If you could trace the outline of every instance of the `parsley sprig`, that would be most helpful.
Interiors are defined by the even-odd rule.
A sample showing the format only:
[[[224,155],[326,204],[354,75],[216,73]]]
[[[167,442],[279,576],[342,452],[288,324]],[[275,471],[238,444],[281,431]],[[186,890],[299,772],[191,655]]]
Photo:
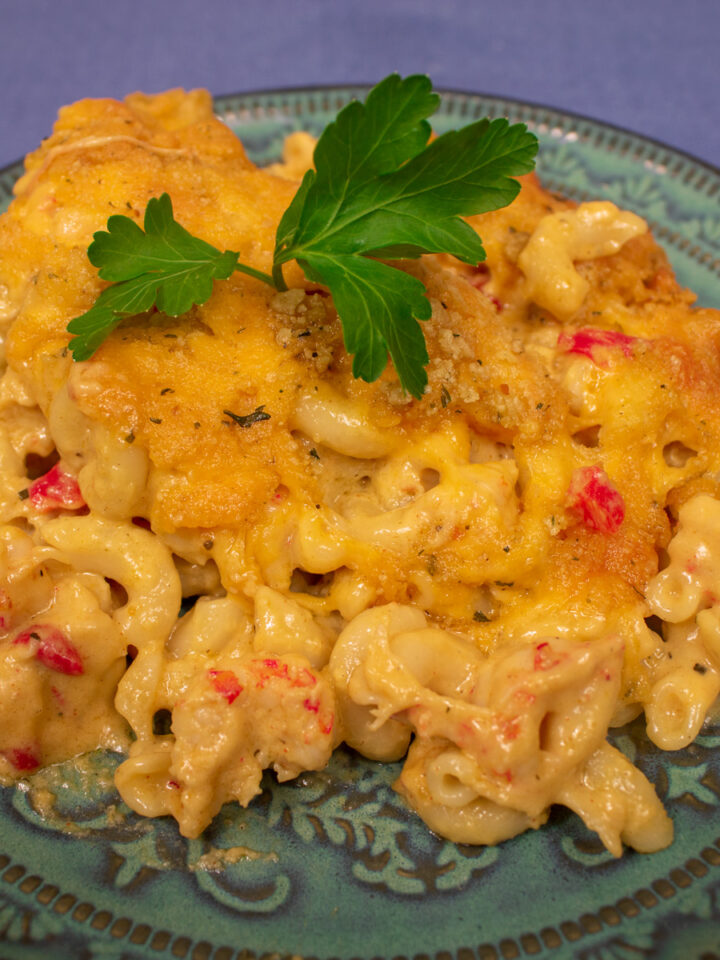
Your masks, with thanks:
[[[278,226],[271,275],[240,263],[237,252],[219,250],[191,234],[175,220],[169,195],[149,200],[142,230],[129,216],[110,216],[106,231],[97,232],[87,254],[103,279],[111,282],[88,311],[70,322],[67,329],[75,335],[70,344],[75,360],[87,360],[121,320],[153,309],[175,317],[208,300],[215,279],[227,279],[236,269],[284,291],[283,264],[295,259],[310,281],[326,285],[333,296],[356,377],[372,382],[380,376],[390,355],[403,388],[417,398],[424,392],[428,356],[420,321],[430,318],[431,307],[421,280],[385,261],[416,258],[425,253],[446,252],[469,264],[486,259],[481,240],[463,218],[510,204],[520,188],[514,177],[532,170],[538,142],[523,124],[509,125],[505,119],[481,120],[432,140],[428,119],[440,104],[428,77],[390,75],[370,91],[365,103],[351,102],[324,131],[315,147],[314,170],[308,171]]]
[[[99,270],[99,278],[113,282],[101,292],[91,309],[68,323],[68,332],[75,334],[69,345],[75,360],[87,360],[121,320],[156,308],[167,315],[178,316],[188,311],[193,305],[205,303],[211,294],[214,279],[227,279],[238,267],[238,254],[230,251],[221,252],[211,245],[191,234],[174,219],[171,200],[168,194],[148,200],[144,219],[144,232],[130,217],[115,214],[107,220],[107,231],[98,231],[88,249],[88,258]],[[259,279],[272,280],[260,274]]]

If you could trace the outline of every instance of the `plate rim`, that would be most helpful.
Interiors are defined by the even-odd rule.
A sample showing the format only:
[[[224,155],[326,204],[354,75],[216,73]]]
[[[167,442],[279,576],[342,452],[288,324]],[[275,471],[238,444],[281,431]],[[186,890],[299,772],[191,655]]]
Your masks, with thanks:
[[[442,98],[446,96],[485,99],[510,104],[516,107],[548,112],[605,128],[617,133],[642,140],[658,148],[675,154],[705,169],[711,174],[720,177],[720,161],[716,165],[699,157],[688,150],[672,145],[661,139],[643,133],[626,126],[578,111],[553,105],[540,101],[495,93],[444,86],[439,86],[432,89]],[[339,91],[353,91],[360,95],[365,95],[374,87],[373,83],[345,83],[315,84],[296,86],[281,86],[217,94],[212,93],[213,103],[238,98],[327,93]]]
[[[667,151],[703,168],[709,173],[720,178],[720,161],[716,165],[699,157],[688,150],[670,144],[663,140],[611,121],[578,111],[526,98],[446,86],[432,88],[441,97],[460,97],[493,100],[520,108],[529,108],[535,111],[544,111],[581,122],[592,124],[622,135],[639,139],[661,150]],[[234,99],[245,99],[255,97],[273,97],[293,95],[331,93],[341,90],[351,92],[353,96],[365,96],[375,84],[368,82],[350,82],[346,83],[312,84],[293,86],[264,87],[256,90],[244,90],[222,93],[211,92],[213,104]],[[23,156],[0,166],[0,177],[7,175],[13,168],[24,165],[25,157]],[[42,144],[42,140],[32,149],[36,149]],[[408,74],[407,76],[417,75],[430,76],[426,74]]]

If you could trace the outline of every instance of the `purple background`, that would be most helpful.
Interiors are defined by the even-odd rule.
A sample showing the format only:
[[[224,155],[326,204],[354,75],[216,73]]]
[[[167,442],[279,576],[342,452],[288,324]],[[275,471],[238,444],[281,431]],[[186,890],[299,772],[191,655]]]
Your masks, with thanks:
[[[137,88],[150,92],[173,86],[206,86],[215,94],[276,87],[336,83],[375,82],[390,71],[429,73],[436,85],[524,99],[589,115],[664,141],[716,165],[720,163],[720,49],[720,0],[492,0],[253,0],[0,0],[0,167],[34,148],[50,129],[58,106],[84,96],[121,96]]]

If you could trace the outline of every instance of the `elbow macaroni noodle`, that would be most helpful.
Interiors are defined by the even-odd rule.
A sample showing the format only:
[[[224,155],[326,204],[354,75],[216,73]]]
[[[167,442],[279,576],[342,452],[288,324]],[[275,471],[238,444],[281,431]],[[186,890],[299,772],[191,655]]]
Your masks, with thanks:
[[[98,113],[91,100],[66,109],[62,128],[29,160],[14,203],[0,224],[0,322],[5,350],[0,392],[0,780],[13,783],[47,764],[99,747],[125,751],[115,782],[125,803],[145,817],[171,815],[188,838],[199,835],[226,802],[251,803],[267,767],[282,781],[324,766],[341,743],[376,761],[403,761],[396,789],[433,831],[460,843],[492,844],[544,823],[553,803],[571,808],[617,857],[624,843],[647,853],[670,843],[673,828],[651,783],[607,740],[608,730],[644,714],[649,736],[660,749],[676,750],[693,742],[720,692],[720,429],[717,311],[693,310],[641,219],[606,202],[572,205],[546,193],[531,177],[509,209],[471,219],[487,244],[488,262],[475,270],[432,256],[408,267],[425,282],[434,313],[425,326],[430,356],[428,389],[420,402],[404,396],[391,369],[374,385],[353,380],[330,298],[288,267],[292,290],[279,296],[244,275],[217,284],[209,302],[183,318],[129,318],[86,364],[74,364],[67,352],[66,323],[90,305],[100,286],[84,254],[110,203],[140,216],[148,197],[168,191],[187,229],[261,267],[276,224],[313,152],[306,134],[292,138],[283,165],[257,171],[201,93],[170,92],[151,99],[138,95]],[[243,427],[230,418],[261,407],[270,417]]]

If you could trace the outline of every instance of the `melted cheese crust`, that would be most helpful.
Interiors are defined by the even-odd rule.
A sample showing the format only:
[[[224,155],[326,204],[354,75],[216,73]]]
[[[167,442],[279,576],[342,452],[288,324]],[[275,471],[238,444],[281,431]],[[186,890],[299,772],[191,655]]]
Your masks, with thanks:
[[[304,139],[272,172],[255,168],[232,133],[213,116],[209,94],[179,91],[115,101],[83,101],[63,109],[53,134],[28,160],[11,208],[0,220],[0,324],[3,346],[0,408],[0,777],[10,783],[43,765],[101,745],[129,750],[116,781],[123,798],[143,815],[175,815],[184,834],[195,837],[227,800],[250,803],[266,766],[283,779],[323,766],[341,741],[378,760],[407,759],[397,788],[436,832],[465,843],[493,843],[543,822],[552,803],[569,805],[616,855],[624,842],[646,851],[668,844],[672,828],[650,783],[605,741],[608,729],[645,711],[652,740],[667,750],[692,742],[720,688],[716,566],[720,561],[720,314],[695,307],[641,219],[604,202],[575,205],[549,194],[530,176],[511,207],[472,219],[488,252],[487,264],[472,269],[441,255],[402,265],[424,281],[434,312],[424,327],[430,356],[428,389],[419,402],[404,395],[391,367],[372,385],[354,379],[331,298],[290,265],[284,294],[242,274],[216,284],[210,301],[175,320],[154,312],[124,321],[87,363],[72,362],[66,325],[91,306],[103,286],[85,255],[93,234],[115,212],[140,220],[149,198],[169,192],[176,217],[189,231],[262,271],[270,267],[276,226],[293,193],[309,146]],[[193,598],[191,611],[180,617],[182,597]],[[260,408],[269,418],[242,421]]]

